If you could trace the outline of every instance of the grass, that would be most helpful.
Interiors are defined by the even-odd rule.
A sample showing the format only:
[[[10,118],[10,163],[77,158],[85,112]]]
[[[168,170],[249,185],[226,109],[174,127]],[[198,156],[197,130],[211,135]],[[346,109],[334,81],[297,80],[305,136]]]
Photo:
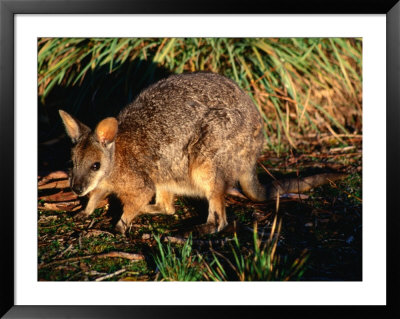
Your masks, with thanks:
[[[231,260],[220,253],[213,251],[213,261],[210,266],[206,265],[209,273],[204,275],[208,280],[221,281],[233,280],[246,281],[277,281],[300,280],[306,268],[305,265],[308,255],[304,252],[297,258],[291,264],[287,262],[287,256],[280,256],[277,251],[281,226],[281,221],[276,229],[277,218],[275,217],[268,240],[263,240],[263,236],[259,236],[257,224],[254,225],[253,232],[253,248],[242,248],[236,233],[233,238],[233,244],[231,244]],[[229,276],[226,270],[227,265],[233,270],[233,275]]]
[[[155,236],[158,250],[153,256],[157,269],[156,268],[157,275],[155,279],[165,281],[197,281],[201,280],[214,281],[267,281],[278,280],[282,281],[295,280],[300,280],[306,268],[305,265],[308,255],[304,252],[290,264],[287,260],[287,256],[281,256],[277,251],[281,227],[281,223],[277,226],[275,217],[268,240],[264,240],[263,236],[259,236],[257,224],[254,225],[253,232],[253,246],[245,248],[241,246],[240,242],[236,233],[230,240],[230,250],[223,254],[215,250],[211,246],[212,255],[207,258],[207,254],[201,254],[193,248],[193,243],[191,235],[182,245],[172,247],[170,242],[164,245],[159,236]]]
[[[251,96],[261,113],[265,123],[265,135],[268,146],[278,153],[285,151],[288,147],[297,148],[302,139],[327,132],[347,145],[351,143],[350,135],[360,133],[362,129],[362,74],[362,40],[354,38],[238,38],[99,38],[39,38],[38,43],[38,91],[42,107],[46,107],[51,92],[57,89],[77,88],[77,93],[69,97],[68,103],[75,113],[93,104],[99,106],[103,104],[112,109],[123,107],[115,101],[121,99],[122,104],[131,101],[142,88],[158,78],[163,74],[199,71],[209,71],[223,74],[233,79]]]
[[[181,247],[173,248],[170,243],[164,246],[161,241],[159,236],[154,236],[158,246],[158,252],[153,257],[159,273],[156,278],[163,281],[199,281],[203,276],[203,270],[200,268],[203,261],[202,257],[198,254],[193,253],[192,242],[192,237],[190,236]]]

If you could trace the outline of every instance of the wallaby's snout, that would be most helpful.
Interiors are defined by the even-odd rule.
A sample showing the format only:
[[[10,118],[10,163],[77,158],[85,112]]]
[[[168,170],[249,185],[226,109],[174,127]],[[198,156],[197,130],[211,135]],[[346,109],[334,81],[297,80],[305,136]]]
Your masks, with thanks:
[[[82,185],[78,184],[79,185],[71,183],[71,188],[75,194],[76,193],[79,196],[81,196],[83,192],[83,188],[84,189]]]
[[[84,191],[86,187],[83,185],[83,181],[78,181],[78,183],[73,173],[72,174],[70,182],[70,185],[72,190],[76,195],[81,196],[84,194]]]

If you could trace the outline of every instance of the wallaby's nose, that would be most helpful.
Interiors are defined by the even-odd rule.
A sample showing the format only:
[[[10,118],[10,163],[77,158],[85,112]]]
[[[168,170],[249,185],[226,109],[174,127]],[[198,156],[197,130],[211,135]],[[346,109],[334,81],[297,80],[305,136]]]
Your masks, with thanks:
[[[71,187],[74,192],[78,195],[82,194],[83,192],[83,187],[80,185],[75,185],[77,184],[73,185],[71,186],[73,187]]]

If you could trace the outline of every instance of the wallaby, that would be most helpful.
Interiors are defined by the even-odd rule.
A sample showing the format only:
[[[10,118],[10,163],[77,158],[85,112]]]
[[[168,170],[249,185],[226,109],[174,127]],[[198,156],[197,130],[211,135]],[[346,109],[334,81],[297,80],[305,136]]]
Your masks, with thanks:
[[[123,206],[123,213],[116,226],[117,230],[124,233],[134,218],[141,214],[148,213],[174,214],[174,195],[182,195],[206,198],[209,204],[207,226],[210,232],[221,231],[227,224],[224,198],[225,194],[238,194],[235,188],[238,182],[245,195],[253,201],[262,201],[273,198],[280,194],[303,191],[324,183],[332,176],[325,174],[311,180],[290,180],[272,183],[268,188],[260,184],[256,175],[256,162],[263,148],[263,122],[255,105],[247,94],[233,81],[223,76],[212,73],[199,72],[171,76],[161,80],[142,91],[136,99],[121,111],[117,118],[110,117],[101,121],[93,132],[85,125],[64,111],[59,111],[67,132],[73,143],[72,156],[73,166],[70,178],[71,189],[79,196],[89,195],[89,200],[85,210],[78,214],[77,218],[86,218],[92,213],[99,201],[112,193],[119,198]],[[155,205],[150,203],[155,194]]]

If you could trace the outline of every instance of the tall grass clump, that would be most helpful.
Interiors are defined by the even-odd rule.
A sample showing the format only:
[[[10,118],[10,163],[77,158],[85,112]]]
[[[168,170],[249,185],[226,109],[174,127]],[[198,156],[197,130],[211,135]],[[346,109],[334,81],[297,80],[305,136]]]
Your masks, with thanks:
[[[293,262],[289,262],[286,257],[281,256],[277,253],[281,224],[280,222],[276,231],[276,220],[275,218],[269,238],[266,240],[258,234],[257,224],[255,224],[253,232],[253,249],[244,250],[241,245],[236,234],[235,234],[233,242],[231,246],[232,253],[232,257],[228,258],[224,255],[215,251],[213,253],[214,261],[210,263],[211,267],[207,265],[208,271],[205,275],[208,280],[223,281],[231,280],[248,281],[277,281],[300,280],[305,272],[308,256],[305,251],[297,258]],[[232,280],[232,275],[228,275],[228,267],[235,274]]]
[[[38,90],[41,103],[46,106],[50,93],[56,88],[79,88],[79,92],[71,102],[77,109],[87,107],[95,102],[97,98],[107,105],[112,105],[112,93],[116,92],[132,100],[140,89],[158,78],[158,72],[161,68],[165,73],[176,73],[200,71],[208,71],[220,73],[234,80],[249,93],[261,113],[265,123],[265,136],[269,146],[278,152],[283,148],[288,146],[296,148],[307,138],[314,138],[321,134],[329,134],[340,143],[349,144],[354,134],[361,134],[362,124],[362,40],[354,38],[164,38],[42,38],[38,40]],[[111,79],[106,89],[103,85],[107,79]]]
[[[203,271],[201,265],[203,261],[201,256],[192,252],[192,240],[191,235],[185,242],[182,247],[173,248],[169,242],[166,246],[162,244],[159,236],[155,235],[155,239],[157,243],[158,251],[153,257],[158,271],[157,280],[166,281],[195,281],[200,280],[203,276]]]
[[[197,281],[201,280],[214,281],[278,281],[301,280],[304,273],[307,268],[306,264],[308,257],[307,252],[302,252],[298,257],[293,260],[289,261],[287,256],[279,255],[278,248],[281,224],[277,225],[277,219],[275,218],[268,238],[259,235],[257,224],[254,225],[253,234],[253,247],[247,248],[241,244],[236,233],[231,241],[228,251],[221,252],[210,247],[210,254],[201,255],[192,248],[193,243],[191,235],[184,244],[173,247],[169,241],[167,244],[162,244],[159,236],[155,235],[158,250],[153,256],[157,269],[157,274],[156,279],[163,281]]]

